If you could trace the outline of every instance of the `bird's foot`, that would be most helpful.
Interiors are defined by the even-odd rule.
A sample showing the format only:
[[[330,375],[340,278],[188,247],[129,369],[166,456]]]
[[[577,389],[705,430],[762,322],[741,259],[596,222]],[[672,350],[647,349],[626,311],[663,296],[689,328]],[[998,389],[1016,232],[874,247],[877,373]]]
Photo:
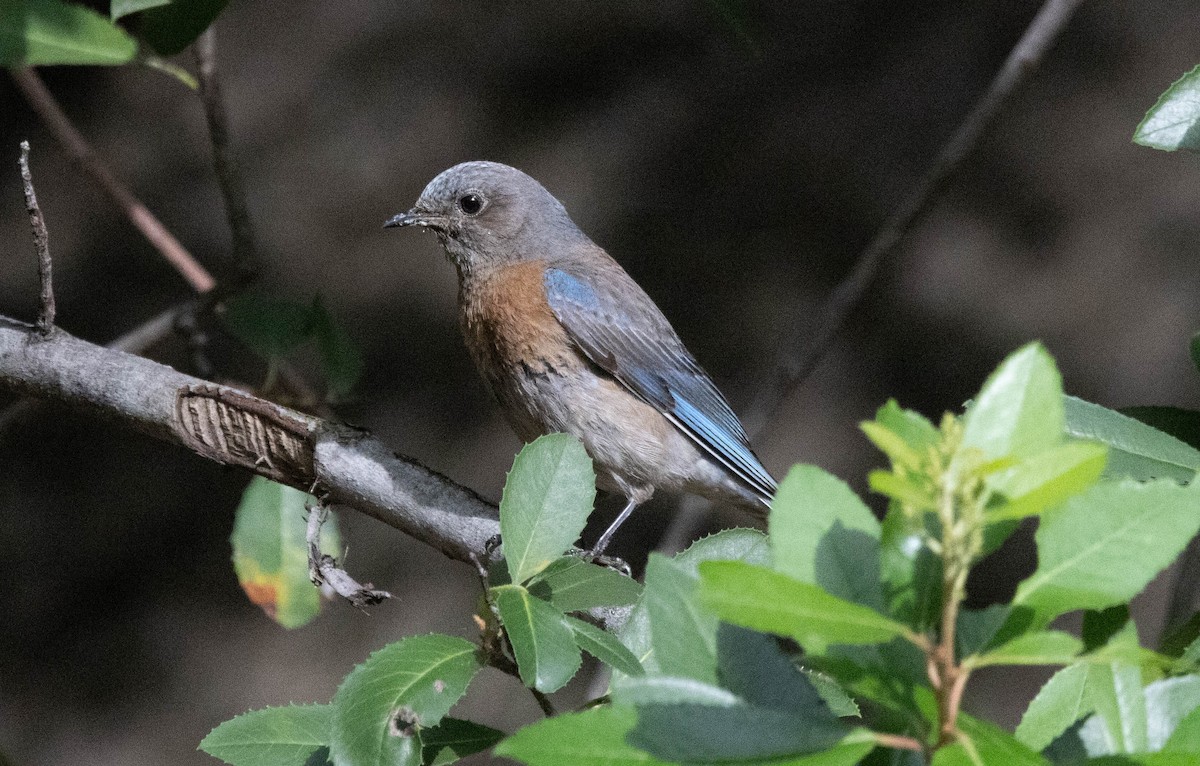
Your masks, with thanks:
[[[630,565],[624,560],[618,557],[605,555],[589,550],[572,549],[571,554],[577,556],[583,560],[615,571],[628,577],[632,577],[632,571]]]

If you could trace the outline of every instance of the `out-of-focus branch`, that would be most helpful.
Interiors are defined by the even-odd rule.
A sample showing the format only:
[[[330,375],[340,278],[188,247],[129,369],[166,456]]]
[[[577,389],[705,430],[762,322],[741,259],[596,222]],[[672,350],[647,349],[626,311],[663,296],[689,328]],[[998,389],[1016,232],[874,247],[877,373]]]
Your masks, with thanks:
[[[802,342],[810,325],[802,314],[795,315],[782,343],[775,362],[741,420],[752,437],[759,435],[785,400],[815,369],[833,342],[852,310],[858,305],[884,260],[914,226],[961,163],[974,149],[980,137],[1014,91],[1035,69],[1083,0],[1047,0],[1027,28],[987,90],[935,158],[933,164],[900,205],[891,214],[860,256],[853,270],[836,288],[821,312],[818,327],[808,344]],[[679,550],[695,535],[710,507],[708,503],[684,502],[661,538],[660,547],[666,550]]]
[[[36,326],[42,336],[48,335],[54,327],[56,309],[52,281],[52,263],[49,249],[48,234],[43,215],[38,204],[29,165],[30,143],[23,140],[20,145],[21,152],[19,162],[27,211],[30,218],[34,244],[37,255],[40,287],[40,307]]]
[[[227,116],[217,68],[215,25],[210,25],[193,44],[198,70],[199,91],[204,108],[211,139],[215,172],[223,197],[228,221],[231,231],[233,256],[242,279],[251,279],[256,272],[257,255],[253,228],[241,175],[232,150]]]
[[[32,326],[0,316],[0,386],[20,394],[61,401],[182,446],[208,459],[241,467],[284,484],[328,495],[329,501],[368,514],[460,561],[469,562],[471,553],[483,554],[487,541],[499,533],[496,508],[471,491],[411,460],[394,455],[384,444],[362,431],[291,410],[233,388],[216,385],[144,358],[96,346],[60,330],[38,342],[31,342]]]
[[[217,285],[214,278],[183,246],[133,193],[115,177],[66,116],[39,76],[32,68],[11,70],[13,79],[41,120],[67,151],[69,155],[116,203],[135,226],[159,253],[169,262],[197,293],[207,293]]]
[[[918,221],[947,181],[976,146],[981,136],[1016,89],[1037,67],[1083,0],[1047,0],[1027,28],[987,90],[938,154],[930,167],[900,205],[891,214],[860,256],[853,270],[837,287],[822,311],[819,326],[807,345],[802,342],[808,325],[798,314],[781,346],[775,366],[744,418],[748,433],[755,434],[763,428],[789,394],[811,374],[825,354],[853,309],[857,307],[884,260]]]

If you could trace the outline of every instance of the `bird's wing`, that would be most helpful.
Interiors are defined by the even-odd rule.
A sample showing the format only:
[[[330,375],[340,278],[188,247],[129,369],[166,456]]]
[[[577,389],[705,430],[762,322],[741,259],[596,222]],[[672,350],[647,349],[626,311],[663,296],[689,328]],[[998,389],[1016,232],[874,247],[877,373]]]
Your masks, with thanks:
[[[624,273],[584,278],[558,268],[547,268],[544,280],[548,305],[578,347],[592,361],[637,396],[657,409],[693,441],[768,502],[777,485],[752,451],[742,425],[707,373],[699,366],[651,300]]]

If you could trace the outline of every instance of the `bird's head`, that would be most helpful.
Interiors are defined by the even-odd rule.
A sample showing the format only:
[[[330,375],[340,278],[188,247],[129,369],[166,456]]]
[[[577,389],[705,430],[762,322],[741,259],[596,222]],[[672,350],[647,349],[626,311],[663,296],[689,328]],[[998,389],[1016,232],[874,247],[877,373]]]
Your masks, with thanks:
[[[434,231],[449,257],[464,275],[480,269],[525,260],[546,258],[584,237],[572,221],[561,203],[533,178],[515,168],[495,162],[473,161],[460,164],[442,172],[429,183],[412,209],[387,220],[385,227],[419,226]]]

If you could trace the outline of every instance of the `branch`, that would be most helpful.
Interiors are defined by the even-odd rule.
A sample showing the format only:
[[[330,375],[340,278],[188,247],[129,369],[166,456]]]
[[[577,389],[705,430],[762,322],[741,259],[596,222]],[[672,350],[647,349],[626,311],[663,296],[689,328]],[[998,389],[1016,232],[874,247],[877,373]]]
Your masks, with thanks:
[[[36,72],[29,68],[11,70],[12,78],[42,121],[82,170],[89,175],[118,206],[141,233],[184,278],[197,293],[205,293],[213,289],[217,283],[211,275],[162,224],[111,172],[70,121]]]
[[[306,529],[310,581],[317,587],[328,585],[336,593],[349,601],[354,606],[361,609],[381,602],[392,597],[388,591],[375,590],[371,584],[361,585],[351,577],[349,573],[339,567],[335,558],[321,551],[321,529],[328,517],[328,505],[323,499],[314,504],[306,504],[308,515]]]
[[[194,44],[194,51],[198,69],[199,90],[208,124],[212,146],[215,173],[222,193],[231,234],[233,255],[242,279],[250,279],[256,272],[256,249],[252,222],[249,212],[245,190],[231,147],[229,127],[217,69],[215,27],[210,25]]]
[[[92,412],[163,440],[182,445],[204,458],[241,467],[299,489],[327,494],[331,502],[361,511],[437,549],[452,559],[469,562],[471,552],[482,553],[488,540],[499,533],[495,507],[471,491],[413,461],[394,455],[386,446],[365,432],[291,410],[232,388],[213,384],[144,358],[90,344],[60,330],[44,340],[30,343],[32,326],[0,316],[0,386],[24,395],[53,399]]]
[[[812,373],[829,348],[850,313],[859,303],[882,263],[931,205],[936,195],[972,151],[1001,108],[1020,84],[1033,72],[1083,0],[1047,0],[1032,21],[987,90],[936,157],[933,164],[898,208],[894,210],[860,256],[852,272],[838,285],[821,313],[822,319],[813,339],[805,346],[801,345],[807,327],[798,314],[781,347],[774,370],[749,409],[745,421],[749,433],[757,435],[791,392]]]
[[[27,211],[30,219],[35,249],[38,256],[38,266],[40,286],[40,307],[36,325],[39,333],[43,336],[49,335],[53,328],[56,313],[55,300],[52,284],[52,263],[49,249],[47,228],[35,194],[29,163],[30,143],[23,140],[20,145],[21,152],[19,162]]]

